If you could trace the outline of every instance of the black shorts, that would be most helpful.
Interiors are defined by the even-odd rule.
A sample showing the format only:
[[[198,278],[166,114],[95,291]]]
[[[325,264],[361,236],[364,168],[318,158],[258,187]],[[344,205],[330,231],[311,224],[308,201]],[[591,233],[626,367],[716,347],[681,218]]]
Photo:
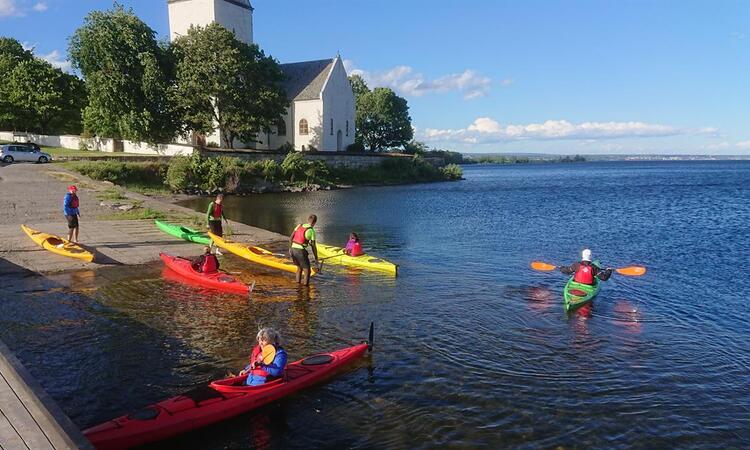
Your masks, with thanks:
[[[68,228],[70,229],[74,229],[79,227],[78,215],[65,215],[68,224]]]
[[[294,246],[291,250],[291,254],[294,264],[302,269],[310,269],[310,263],[308,251],[305,249],[294,248]]]
[[[212,220],[210,221],[209,222],[209,228],[211,232],[212,233],[220,237],[223,237],[223,233],[222,222],[220,221],[216,221]]]

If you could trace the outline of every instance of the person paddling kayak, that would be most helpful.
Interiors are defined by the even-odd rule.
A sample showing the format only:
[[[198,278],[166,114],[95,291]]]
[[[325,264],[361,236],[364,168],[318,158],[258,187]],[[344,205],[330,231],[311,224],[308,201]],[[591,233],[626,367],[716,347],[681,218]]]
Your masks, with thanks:
[[[308,218],[308,222],[296,226],[290,238],[290,256],[297,267],[296,278],[297,283],[301,283],[308,287],[310,278],[311,268],[309,254],[306,248],[309,246],[312,250],[316,262],[319,261],[316,243],[316,234],[314,228],[318,218],[315,214],[311,214]]]
[[[218,272],[220,265],[218,259],[215,255],[211,253],[211,246],[204,246],[204,253],[192,261],[192,268],[196,271],[200,273],[210,274]]]
[[[560,266],[560,271],[565,274],[569,275],[573,274],[573,281],[583,284],[592,285],[596,285],[596,279],[603,281],[607,281],[611,276],[613,269],[611,268],[602,269],[596,264],[592,263],[592,253],[590,249],[584,249],[582,252],[582,256],[581,261],[568,266]]]
[[[282,377],[287,361],[287,354],[281,344],[281,337],[279,333],[272,328],[263,328],[258,333],[256,338],[257,344],[252,351],[249,364],[240,373],[240,375],[247,375],[246,385],[251,386],[261,385],[265,383]]]
[[[63,202],[63,209],[66,219],[69,231],[68,236],[68,241],[72,243],[78,243],[79,225],[79,219],[80,215],[79,206],[79,199],[77,196],[77,187],[74,185],[69,186]]]
[[[360,239],[356,233],[352,232],[343,252],[347,255],[355,257],[364,254],[361,243]]]
[[[214,201],[210,202],[206,214],[207,225],[209,230],[214,234],[218,236],[223,237],[222,219],[225,223],[227,220],[223,212],[223,203],[224,195],[219,193]]]

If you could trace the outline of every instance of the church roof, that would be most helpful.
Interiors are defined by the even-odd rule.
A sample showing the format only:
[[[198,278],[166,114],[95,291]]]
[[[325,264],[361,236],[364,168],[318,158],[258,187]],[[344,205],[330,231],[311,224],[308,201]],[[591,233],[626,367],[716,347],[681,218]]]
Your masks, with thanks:
[[[285,64],[281,64],[281,68],[285,76],[283,86],[290,101],[319,99],[322,90],[329,73],[336,59],[326,59],[324,60],[309,61]]]

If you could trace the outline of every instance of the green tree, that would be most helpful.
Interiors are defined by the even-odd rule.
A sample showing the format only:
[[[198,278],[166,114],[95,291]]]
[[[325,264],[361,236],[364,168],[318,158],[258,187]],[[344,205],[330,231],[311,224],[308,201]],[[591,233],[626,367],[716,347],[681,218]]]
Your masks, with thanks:
[[[171,84],[171,61],[167,49],[156,42],[154,30],[149,27],[132,12],[115,3],[112,10],[91,12],[69,40],[69,53],[74,67],[80,70],[86,80],[89,102],[83,113],[84,125],[87,131],[100,136],[150,142],[170,142],[177,133],[178,124],[168,100],[168,89]]]
[[[413,140],[404,145],[403,152],[407,154],[413,154],[422,155],[426,154],[429,150],[428,145],[423,142],[415,140]]]
[[[0,40],[0,73],[3,80],[0,84],[0,129],[14,129],[17,122],[17,113],[10,100],[9,84],[7,80],[8,75],[14,70],[17,65],[24,61],[30,61],[34,59],[32,52],[23,48],[22,44],[15,39],[3,37]]]
[[[372,151],[405,146],[413,137],[413,131],[409,114],[409,109],[406,99],[400,97],[392,90],[388,88],[376,88],[372,91],[364,94],[357,100],[356,121],[356,130],[362,143]]]
[[[361,95],[368,93],[370,90],[365,81],[360,75],[354,74],[349,77],[349,79],[355,99],[359,99]]]
[[[207,134],[218,127],[225,147],[233,148],[235,139],[245,142],[254,142],[259,132],[269,132],[281,118],[288,106],[286,95],[281,85],[283,74],[277,62],[271,57],[266,55],[255,45],[248,45],[239,41],[232,32],[215,23],[204,27],[191,27],[187,34],[174,41],[173,48],[176,64],[176,83],[173,96],[186,130]]]
[[[14,109],[14,128],[48,134],[81,133],[81,111],[86,102],[85,84],[75,76],[66,73],[47,62],[37,58],[18,63],[6,78],[7,99]]]

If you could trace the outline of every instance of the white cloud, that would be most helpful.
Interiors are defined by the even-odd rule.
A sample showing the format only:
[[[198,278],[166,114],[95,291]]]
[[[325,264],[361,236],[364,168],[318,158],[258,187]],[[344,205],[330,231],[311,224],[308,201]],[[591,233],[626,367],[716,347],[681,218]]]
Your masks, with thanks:
[[[415,71],[412,67],[404,65],[397,66],[385,71],[373,72],[356,68],[351,60],[345,60],[344,64],[349,73],[359,75],[366,81],[369,87],[388,87],[402,95],[418,97],[430,94],[437,94],[451,92],[460,92],[466,100],[483,97],[489,94],[492,83],[491,79],[480,74],[473,70],[467,69],[460,73],[449,74],[433,79],[428,79],[422,74]]]
[[[28,11],[42,12],[46,11],[48,7],[47,3],[43,1],[37,1],[32,5],[30,0],[0,0],[0,18],[13,16],[20,17],[25,16]]]
[[[507,87],[513,84],[514,82],[514,80],[510,78],[506,78],[506,79],[501,80],[500,84],[504,87]]]
[[[716,128],[685,129],[659,124],[652,124],[641,122],[585,122],[576,124],[563,120],[549,120],[542,123],[536,123],[521,125],[510,124],[504,125],[493,119],[486,117],[480,117],[467,127],[460,129],[430,129],[418,130],[418,138],[427,141],[436,141],[453,142],[474,144],[479,143],[493,143],[524,140],[586,140],[628,138],[660,137],[693,134],[716,134]]]
[[[734,145],[738,148],[742,150],[750,150],[750,140],[745,141],[738,142]]]
[[[747,38],[749,36],[745,33],[741,32],[732,32],[730,35],[731,38],[738,40],[743,40]]]
[[[16,4],[15,0],[0,0],[0,17],[5,17],[19,15],[21,12]]]
[[[58,50],[54,50],[48,54],[39,56],[41,58],[48,62],[55,67],[62,69],[63,71],[70,72],[71,70],[71,64]]]

